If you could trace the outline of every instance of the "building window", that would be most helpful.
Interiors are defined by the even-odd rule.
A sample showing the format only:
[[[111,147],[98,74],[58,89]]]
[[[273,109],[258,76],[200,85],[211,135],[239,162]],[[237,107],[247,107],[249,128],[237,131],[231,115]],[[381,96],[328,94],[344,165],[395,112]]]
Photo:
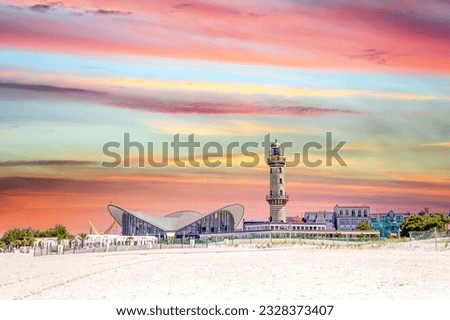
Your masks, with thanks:
[[[345,215],[348,216],[349,215],[349,211],[347,210],[345,210]]]
[[[358,210],[358,217],[361,217],[362,211],[360,210]]]
[[[284,183],[282,182],[282,178],[279,179],[280,184]]]
[[[339,214],[342,216],[343,214],[343,210],[340,210]]]
[[[355,210],[352,210],[352,215],[354,218],[355,214]]]
[[[364,210],[364,216],[367,217],[367,210]]]
[[[280,195],[283,195],[283,190],[280,190]]]

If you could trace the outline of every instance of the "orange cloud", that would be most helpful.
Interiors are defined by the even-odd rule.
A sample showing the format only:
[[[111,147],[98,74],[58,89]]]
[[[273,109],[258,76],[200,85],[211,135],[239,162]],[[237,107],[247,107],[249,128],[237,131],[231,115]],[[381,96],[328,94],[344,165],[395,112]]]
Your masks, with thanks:
[[[186,177],[175,175],[111,175],[89,180],[84,180],[20,177],[1,178],[0,199],[3,204],[0,210],[0,225],[4,228],[0,233],[11,227],[24,227],[47,228],[59,223],[67,225],[70,231],[75,233],[88,231],[88,220],[92,220],[98,228],[106,228],[111,221],[105,206],[111,201],[132,210],[161,214],[184,209],[189,209],[206,212],[227,204],[237,202],[245,205],[247,219],[267,219],[268,209],[265,199],[269,183],[262,177],[244,177],[230,173],[221,176],[193,175]],[[448,182],[418,182],[403,180],[371,180],[336,178],[328,176],[314,176],[315,181],[297,181],[289,180],[286,190],[291,199],[287,207],[288,216],[299,215],[305,211],[331,209],[336,203],[365,204],[372,206],[372,212],[394,209],[415,212],[426,206],[430,206],[434,212],[448,210]],[[378,200],[382,198],[383,204]]]

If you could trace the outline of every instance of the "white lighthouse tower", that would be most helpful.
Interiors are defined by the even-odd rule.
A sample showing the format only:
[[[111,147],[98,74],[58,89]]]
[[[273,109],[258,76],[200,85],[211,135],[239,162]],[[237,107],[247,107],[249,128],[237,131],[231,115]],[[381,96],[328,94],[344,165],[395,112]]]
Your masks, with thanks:
[[[270,206],[270,214],[269,221],[274,222],[286,222],[285,206],[289,198],[285,191],[285,183],[284,174],[286,159],[283,155],[280,144],[276,140],[271,145],[267,162],[270,168],[270,194],[265,197]]]

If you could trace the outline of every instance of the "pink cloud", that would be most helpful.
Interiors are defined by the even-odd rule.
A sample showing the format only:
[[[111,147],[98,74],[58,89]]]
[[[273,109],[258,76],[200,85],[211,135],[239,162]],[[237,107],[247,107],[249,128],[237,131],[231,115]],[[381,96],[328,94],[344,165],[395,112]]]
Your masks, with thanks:
[[[216,115],[233,114],[267,114],[288,115],[302,117],[321,116],[337,114],[356,115],[360,115],[360,112],[344,109],[316,107],[300,105],[266,105],[255,103],[240,104],[231,102],[221,102],[212,100],[208,101],[187,102],[174,99],[170,100],[151,97],[147,97],[118,94],[77,88],[65,87],[60,87],[48,85],[12,83],[4,83],[0,82],[0,92],[3,92],[5,96],[17,96],[24,97],[23,92],[27,93],[29,99],[33,94],[37,95],[44,94],[46,98],[65,99],[69,97],[74,100],[87,100],[109,106],[153,112],[175,114],[212,114]]]
[[[378,70],[387,72],[403,70],[441,72],[448,72],[450,68],[448,43],[450,31],[448,17],[440,15],[437,9],[422,8],[420,2],[408,1],[403,8],[397,3],[380,5],[376,1],[358,5],[350,5],[347,1],[322,6],[306,3],[281,2],[274,4],[255,2],[237,2],[225,3],[194,1],[186,2],[173,1],[153,2],[90,1],[88,5],[83,1],[64,1],[59,7],[78,12],[81,16],[71,15],[64,20],[59,18],[65,11],[57,9],[43,13],[9,9],[10,19],[4,20],[0,26],[0,34],[3,44],[8,47],[84,54],[95,53],[145,55],[231,62],[236,63],[251,63],[313,68]],[[364,54],[368,49],[383,54],[382,62]],[[81,22],[90,32],[78,32]],[[129,13],[118,19],[116,13]],[[25,17],[27,24],[19,23]],[[431,7],[438,8],[434,3]]]

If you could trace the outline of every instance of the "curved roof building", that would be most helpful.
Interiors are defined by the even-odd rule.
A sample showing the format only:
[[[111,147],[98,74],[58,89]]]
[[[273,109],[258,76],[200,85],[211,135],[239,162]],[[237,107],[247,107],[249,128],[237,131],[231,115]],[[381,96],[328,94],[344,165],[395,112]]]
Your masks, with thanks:
[[[135,212],[110,204],[108,210],[112,216],[122,228],[122,235],[130,236],[135,235],[152,235],[160,237],[175,236],[180,237],[184,236],[191,237],[196,237],[201,234],[210,233],[223,233],[234,232],[243,217],[244,211],[244,207],[239,204],[233,204],[216,210],[212,212],[203,214],[195,211],[179,211],[168,214],[165,216],[159,216]]]

